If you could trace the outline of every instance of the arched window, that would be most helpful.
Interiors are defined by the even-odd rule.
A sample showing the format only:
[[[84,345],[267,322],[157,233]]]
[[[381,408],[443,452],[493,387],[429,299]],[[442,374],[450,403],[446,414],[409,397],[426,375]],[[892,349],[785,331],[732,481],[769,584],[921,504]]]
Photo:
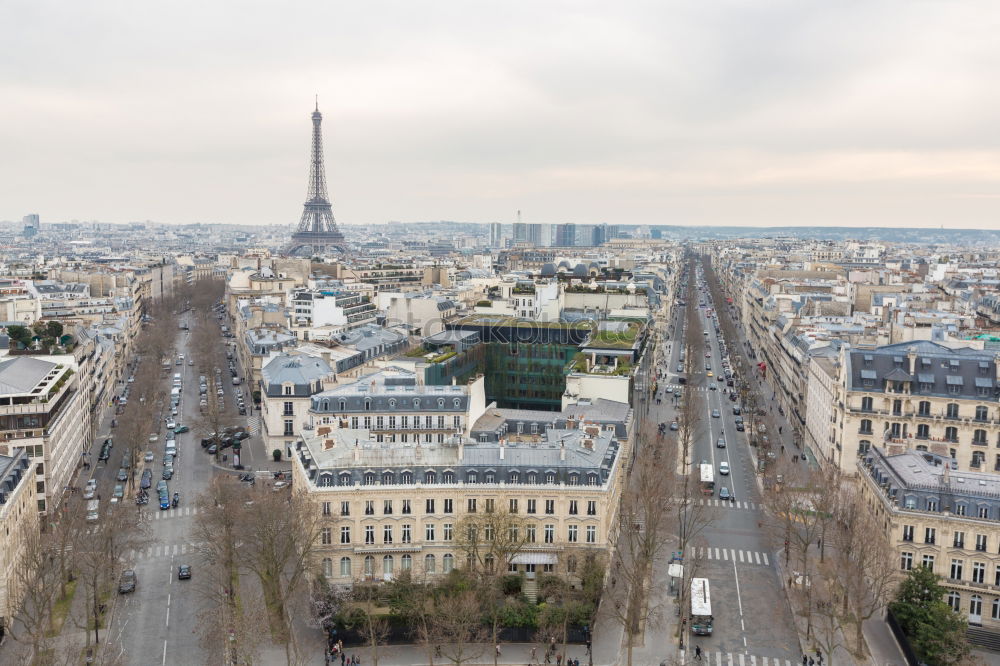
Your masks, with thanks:
[[[393,555],[387,555],[383,557],[383,574],[389,575],[393,574],[394,564]]]
[[[365,411],[369,411],[371,410],[372,402],[370,398],[366,398],[364,402],[364,407]]]
[[[350,472],[342,472],[339,477],[339,485],[344,486],[348,486],[352,485],[352,480]]]
[[[945,440],[953,442],[958,441],[958,432],[957,428],[953,426],[950,426],[945,428]]]
[[[959,418],[959,405],[956,403],[948,403],[946,409],[946,418]]]
[[[871,442],[868,440],[859,440],[858,452],[861,454],[867,453],[871,447]]]
[[[556,480],[556,476],[554,472],[547,472],[545,476],[545,484],[554,484]]]
[[[537,484],[537,473],[533,471],[529,471],[526,476],[528,484]]]
[[[326,412],[329,411],[329,400],[325,398],[322,402],[322,411]]]
[[[947,601],[948,605],[952,607],[956,611],[960,611],[961,601],[961,596],[958,592],[952,591],[947,596]]]
[[[323,573],[324,577],[328,578],[332,577],[333,573],[332,559],[327,557],[322,559],[322,565]]]
[[[454,407],[456,408],[460,408],[461,402],[462,401],[458,398],[454,398],[453,403]]]
[[[318,485],[322,487],[329,487],[334,485],[334,475],[327,473],[320,475],[318,481]]]
[[[346,399],[340,397],[339,402],[339,410],[342,411],[346,411]]]
[[[931,403],[928,401],[920,401],[918,407],[918,415],[923,416],[930,416],[931,410]]]
[[[982,429],[977,429],[974,431],[973,444],[982,445],[987,445],[987,434],[986,430]]]
[[[571,472],[568,477],[569,481],[569,485],[580,485],[580,476],[578,472]]]
[[[587,485],[594,486],[599,485],[599,478],[597,473],[589,473],[587,477]]]
[[[367,555],[364,560],[364,573],[366,576],[370,576],[374,574],[374,557],[371,555]]]
[[[984,406],[977,406],[975,410],[975,420],[980,421],[988,421],[988,408]]]
[[[410,571],[412,568],[412,558],[410,554],[405,554],[401,556],[401,571]]]
[[[418,398],[414,398],[413,401],[413,406],[416,410],[420,408],[420,399]]]
[[[436,560],[434,554],[427,554],[425,557],[424,569],[426,573],[435,573],[436,567]]]
[[[438,408],[443,408],[445,403],[445,402],[444,398],[438,398],[437,402]]]
[[[1000,620],[1000,597],[993,599],[992,605],[991,618],[995,620]]]
[[[390,471],[385,471],[382,475],[382,481],[383,485],[392,485],[395,481],[394,477],[394,473]]]
[[[433,470],[429,470],[425,472],[425,483],[432,484],[436,483],[436,474]]]
[[[454,558],[452,554],[445,554],[443,557],[443,565],[442,569],[443,573],[448,573],[453,570],[454,562]]]
[[[860,423],[859,433],[872,434],[872,421],[869,419],[861,419]]]
[[[873,401],[872,397],[866,397],[868,396],[862,398],[861,405],[861,409],[864,411],[872,411],[873,407]]]
[[[340,560],[340,576],[345,577],[350,577],[352,574],[351,558],[347,557],[342,557]]]
[[[487,471],[484,475],[484,483],[492,484],[496,482],[495,477],[495,473],[492,471]]]
[[[925,439],[929,438],[929,424],[919,424],[917,427],[917,432],[916,437],[919,439]]]
[[[390,398],[388,402],[390,408],[394,409],[396,406],[396,401],[394,398]]]

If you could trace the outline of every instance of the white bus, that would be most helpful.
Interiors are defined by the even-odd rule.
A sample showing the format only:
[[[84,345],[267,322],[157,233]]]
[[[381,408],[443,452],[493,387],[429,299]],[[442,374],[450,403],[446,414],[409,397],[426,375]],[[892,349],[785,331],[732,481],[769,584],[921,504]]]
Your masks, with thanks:
[[[714,495],[714,470],[712,464],[700,464],[700,481],[701,489],[704,495],[710,496]]]
[[[713,631],[713,619],[711,607],[709,581],[705,578],[694,578],[691,582],[691,612],[689,621],[692,633],[696,635],[711,635]]]

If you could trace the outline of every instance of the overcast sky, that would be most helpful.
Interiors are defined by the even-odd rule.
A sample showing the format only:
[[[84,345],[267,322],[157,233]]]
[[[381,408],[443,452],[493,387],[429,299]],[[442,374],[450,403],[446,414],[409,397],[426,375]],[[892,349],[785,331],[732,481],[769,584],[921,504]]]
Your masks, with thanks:
[[[43,221],[78,220],[292,224],[298,221],[307,186],[310,120],[315,93],[324,116],[327,175],[335,215],[341,224],[436,220],[512,222],[519,208],[528,222],[765,225],[927,226],[1000,228],[1000,1],[917,0],[616,2],[550,1],[263,1],[7,0],[0,11],[0,220],[38,211]]]

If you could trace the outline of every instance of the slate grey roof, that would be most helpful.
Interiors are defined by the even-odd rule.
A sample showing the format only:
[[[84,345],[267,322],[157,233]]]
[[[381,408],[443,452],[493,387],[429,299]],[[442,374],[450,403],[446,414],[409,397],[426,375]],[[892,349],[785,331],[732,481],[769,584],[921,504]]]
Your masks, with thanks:
[[[0,394],[28,394],[55,368],[57,364],[29,356],[19,356],[10,360],[0,362]]]
[[[912,381],[911,375],[901,368],[897,367],[889,371],[885,376],[886,379],[893,381]]]
[[[262,369],[262,379],[268,391],[268,395],[272,395],[272,386],[277,391],[273,395],[281,395],[282,384],[289,383],[294,384],[294,395],[299,396],[308,395],[312,393],[311,387],[319,380],[334,372],[324,359],[297,353],[283,353],[272,358]]]
[[[913,371],[916,375],[917,385],[909,387],[913,395],[938,395],[942,397],[976,399],[996,399],[993,389],[997,378],[997,356],[992,352],[966,347],[953,349],[931,341],[922,340],[888,345],[874,349],[851,350],[849,360],[851,389],[861,391],[882,390],[886,381],[914,381],[910,371],[910,356],[914,355]],[[875,385],[864,386],[864,380],[875,380]]]

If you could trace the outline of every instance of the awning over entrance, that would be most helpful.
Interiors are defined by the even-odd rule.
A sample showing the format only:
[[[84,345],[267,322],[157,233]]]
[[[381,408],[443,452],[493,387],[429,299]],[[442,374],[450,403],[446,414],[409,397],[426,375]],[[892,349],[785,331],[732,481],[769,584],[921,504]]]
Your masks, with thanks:
[[[532,564],[536,565],[541,564],[557,564],[557,555],[549,553],[533,553],[519,553],[513,556],[510,561],[511,564]]]

